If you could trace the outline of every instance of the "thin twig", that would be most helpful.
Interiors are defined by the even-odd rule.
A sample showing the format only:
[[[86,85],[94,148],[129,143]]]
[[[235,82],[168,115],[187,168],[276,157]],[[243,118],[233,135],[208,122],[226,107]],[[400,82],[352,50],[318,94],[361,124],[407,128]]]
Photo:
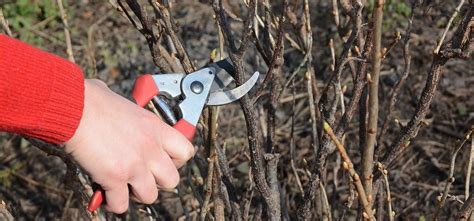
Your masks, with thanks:
[[[327,122],[323,122],[323,127],[324,131],[328,134],[330,138],[335,144],[337,149],[343,160],[343,168],[347,170],[351,176],[353,180],[357,190],[360,202],[364,209],[364,216],[366,219],[375,220],[372,211],[370,204],[367,198],[367,195],[363,187],[360,177],[355,170],[352,162],[344,147],[340,142],[336,136],[333,130]]]
[[[393,88],[391,89],[388,107],[387,106],[385,116],[377,141],[377,151],[376,158],[380,155],[383,145],[382,140],[381,140],[388,129],[388,125],[390,120],[393,109],[398,99],[398,94],[400,90],[408,76],[410,72],[411,65],[410,42],[411,33],[414,15],[415,15],[415,11],[417,4],[415,3],[412,5],[410,18],[408,20],[408,26],[405,34],[403,38],[404,45],[403,49],[404,63],[404,71],[402,75]]]
[[[385,193],[383,192],[383,188],[381,185],[375,185],[374,184],[374,188],[377,188],[377,186],[378,186],[378,189],[376,196],[375,194],[374,206],[375,212],[375,216],[377,220],[384,220],[384,217],[386,213],[384,208],[385,202]],[[391,219],[390,221],[392,221]]]
[[[334,45],[334,43],[332,37],[329,41],[329,45],[328,43],[330,49],[331,59],[331,64],[330,68],[333,73],[335,70],[336,61]]]
[[[441,50],[439,54],[433,54],[433,60],[428,75],[425,86],[419,99],[418,105],[414,114],[408,123],[399,134],[390,148],[390,152],[386,154],[382,163],[388,167],[393,163],[395,159],[409,147],[410,139],[416,136],[417,133],[422,124],[421,123],[427,113],[438,85],[441,75],[441,70],[443,66],[453,56],[444,56]],[[469,47],[471,38],[465,40],[464,36],[472,31],[469,27],[474,11],[474,5],[471,5],[466,12],[452,39],[447,46],[446,50],[448,51],[452,49],[465,50],[464,54],[469,54],[473,47]],[[381,175],[378,173],[377,178]]]
[[[296,180],[297,185],[303,197],[304,197],[304,192],[298,172],[296,170],[294,161],[295,155],[295,140],[294,136],[295,136],[294,132],[295,124],[295,109],[296,103],[295,94],[295,90],[294,79],[290,82],[292,82],[292,90],[293,94],[292,111],[291,123],[290,142],[290,162],[292,170]]]
[[[334,74],[335,71],[336,65],[336,54],[334,48],[334,43],[332,39],[333,38],[329,39],[329,50],[331,53],[331,70]],[[339,78],[337,81],[336,90],[339,91],[340,91],[339,96],[339,97],[341,104],[341,112],[343,115],[346,111],[346,106],[344,100],[344,94],[342,91],[341,83],[341,79]],[[338,76],[340,76],[342,73],[342,68],[340,68],[338,72]],[[337,8],[337,4],[334,3],[337,1],[333,1],[333,6]],[[348,61],[349,61],[349,59],[345,60]],[[336,24],[339,25],[339,23]]]
[[[441,209],[444,205],[449,192],[450,188],[452,184],[455,180],[454,175],[455,164],[456,158],[459,152],[470,137],[473,131],[471,128],[465,135],[464,138],[455,149],[451,157],[451,160],[449,170],[449,174],[446,185],[445,184],[444,190],[442,196],[439,200],[438,204],[438,208],[435,213],[433,219],[438,221],[438,217],[440,213]]]
[[[332,221],[331,207],[330,207],[326,191],[324,187],[322,182],[320,182],[319,185],[320,186],[319,188],[321,196],[322,199],[321,199],[323,206],[323,214],[324,220]]]
[[[474,136],[471,136],[471,145],[470,152],[468,160],[468,164],[466,173],[465,190],[465,197],[466,201],[469,197],[470,193],[470,183],[472,168],[474,157]],[[474,126],[473,127],[472,125],[471,130],[474,130]]]
[[[280,102],[282,102],[282,100],[281,98],[286,89],[289,85],[294,79],[298,73],[300,73],[301,68],[303,68],[307,63],[309,56],[311,56],[311,53],[306,53],[305,57],[303,59],[295,70],[294,70],[281,90],[281,91],[278,97],[279,97]]]
[[[230,201],[230,205],[232,210],[231,215],[235,220],[242,220],[241,215],[242,217],[239,203],[241,202],[239,198],[238,200],[236,188],[232,183],[233,179],[232,174],[230,170],[226,156],[224,152],[221,147],[217,146],[216,146],[215,150],[216,150],[217,157],[220,175],[222,182],[225,186],[225,189],[224,189],[227,193],[228,197]]]
[[[447,25],[442,34],[434,51],[435,54],[438,54],[440,50],[446,36],[453,22],[453,21],[459,12],[465,1],[466,0],[460,0],[459,4],[458,5],[455,9],[449,20]]]
[[[393,221],[395,217],[395,213],[392,208],[392,201],[391,194],[388,177],[388,172],[384,165],[380,164],[382,163],[377,163],[377,166],[380,172],[383,174],[385,187],[387,196],[386,201],[387,199],[387,204],[389,220],[392,221]]]
[[[61,216],[61,219],[64,220],[65,220],[65,215],[68,213],[66,213],[68,210],[70,206],[72,199],[73,195],[74,197],[74,192],[72,191],[70,191],[68,197],[64,206],[63,212]]]
[[[97,62],[95,56],[94,38],[93,36],[96,29],[102,23],[112,15],[113,11],[108,12],[98,20],[95,22],[88,28],[87,35],[88,42],[86,50],[87,56],[89,63],[90,68],[92,72],[92,73],[87,76],[91,78],[96,78],[97,76]]]
[[[206,183],[204,191],[205,193],[205,198],[201,208],[200,220],[204,221],[209,210],[210,204],[209,206],[211,196],[212,194],[212,186],[213,188],[212,182],[214,174],[214,172],[215,158],[209,158],[208,171],[208,175],[206,179]]]
[[[317,149],[319,145],[319,141],[318,130],[317,126],[318,124],[317,120],[318,112],[315,102],[316,101],[315,97],[315,93],[314,93],[317,89],[313,83],[315,82],[314,77],[315,79],[314,71],[311,66],[312,60],[312,51],[313,43],[311,22],[309,0],[304,0],[304,24],[306,36],[302,36],[306,45],[305,49],[307,60],[307,70],[305,74],[305,77],[307,85],[308,100],[310,109],[310,116],[312,145],[314,153],[317,153]]]
[[[339,13],[337,0],[332,0],[332,14],[334,18],[334,21],[337,27],[339,27],[340,24]]]
[[[224,208],[227,206],[231,207],[225,203],[223,199],[222,183],[220,171],[218,166],[217,164],[214,168],[214,177],[212,180],[212,184],[213,186],[212,191],[212,195],[214,207],[214,216],[215,220],[220,221],[224,221],[225,219],[225,215]]]
[[[63,6],[62,0],[57,0],[57,2],[59,9],[61,17],[63,23],[63,27],[65,36],[65,38],[67,49],[68,60],[74,63],[75,63],[75,61],[73,53],[71,38],[68,25],[67,16],[65,10]]]
[[[274,79],[275,72],[280,72],[279,67],[280,69],[283,63],[283,50],[284,46],[283,41],[284,31],[283,27],[284,17],[288,4],[284,4],[284,9],[280,18],[279,19],[277,40],[274,50],[273,48],[273,53],[267,73],[260,87],[256,90],[255,97],[258,98],[265,88],[268,85],[272,86]],[[274,95],[277,96],[277,94]]]
[[[312,142],[311,142],[313,149],[314,153],[317,153],[318,141],[317,121],[316,116],[316,108],[314,102],[314,97],[313,90],[311,82],[313,76],[312,75],[308,70],[305,75],[306,80],[307,84],[307,89],[309,105],[310,113],[311,133]]]
[[[117,4],[114,3],[113,0],[109,0],[109,3],[116,9],[126,18],[130,21],[133,26],[144,36],[146,40],[152,56],[154,62],[156,66],[160,68],[164,72],[178,72],[181,70],[176,63],[167,50],[160,44],[161,32],[155,32],[152,25],[156,25],[156,28],[160,30],[162,28],[160,23],[156,22],[152,23],[149,18],[144,9],[140,5],[137,1],[131,0],[126,1],[127,4],[139,20],[140,23],[137,23],[125,6],[122,2],[122,0],[117,0]]]
[[[339,221],[347,220],[343,218],[345,218],[345,214],[346,214],[348,210],[350,210],[353,204],[354,200],[356,197],[356,192],[354,189],[354,185],[352,185],[353,181],[352,177],[349,176],[348,179],[349,183],[348,185],[349,191],[349,195],[345,204],[345,206],[342,211],[341,214],[340,218],[339,216]],[[340,156],[339,154],[338,156]]]
[[[50,191],[63,196],[67,194],[69,192],[64,190],[55,188],[47,184],[43,184],[28,177],[18,173],[14,171],[10,171],[10,174],[34,186],[36,186]]]
[[[5,18],[3,12],[3,11],[0,7],[0,23],[1,23],[3,28],[8,36],[12,37],[13,35],[9,27],[9,23],[8,22]]]
[[[165,25],[165,30],[171,39],[175,48],[177,52],[177,56],[181,63],[186,73],[190,73],[194,71],[196,69],[191,61],[187,52],[178,36],[173,28],[174,26],[170,12],[170,8],[169,10],[170,5],[163,5],[158,1],[154,1],[150,0],[150,4],[154,7],[155,10],[160,12],[162,17],[161,20],[163,20]]]
[[[395,48],[395,47],[400,40],[401,40],[401,36],[400,32],[396,31],[398,32],[396,32],[394,37],[395,37],[393,41],[388,48],[389,49],[385,48],[382,48],[381,51],[381,59],[385,59],[392,49]]]

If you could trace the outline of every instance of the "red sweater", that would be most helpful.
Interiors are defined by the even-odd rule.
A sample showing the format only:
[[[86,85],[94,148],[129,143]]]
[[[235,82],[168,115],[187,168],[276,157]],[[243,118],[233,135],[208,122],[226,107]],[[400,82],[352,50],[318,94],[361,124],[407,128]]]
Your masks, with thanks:
[[[4,131],[37,138],[57,144],[62,143],[70,139],[78,126],[82,114],[84,99],[84,79],[81,69],[76,65],[64,59],[32,47],[19,41],[0,34],[0,131]]]

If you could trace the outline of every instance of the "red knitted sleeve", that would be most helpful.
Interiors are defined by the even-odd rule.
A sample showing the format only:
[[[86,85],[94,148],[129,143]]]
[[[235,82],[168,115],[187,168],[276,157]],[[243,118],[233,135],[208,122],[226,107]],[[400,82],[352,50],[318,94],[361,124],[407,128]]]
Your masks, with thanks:
[[[81,69],[76,65],[64,59],[32,47],[19,41],[0,34],[0,131],[4,131],[33,137],[57,144],[65,142],[71,138],[79,124],[84,104],[84,79]]]

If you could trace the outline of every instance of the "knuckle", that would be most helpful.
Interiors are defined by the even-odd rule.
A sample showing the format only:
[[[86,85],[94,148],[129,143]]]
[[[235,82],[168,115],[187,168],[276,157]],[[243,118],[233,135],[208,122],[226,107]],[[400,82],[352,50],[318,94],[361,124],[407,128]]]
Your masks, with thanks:
[[[147,131],[143,131],[143,132],[139,134],[137,138],[136,137],[137,146],[144,147],[149,147],[153,145],[153,141],[149,135],[150,133]]]
[[[143,123],[145,124],[144,127],[145,128],[149,129],[147,130],[155,131],[161,129],[160,127],[162,123],[163,123],[161,119],[151,112],[149,111],[143,111],[143,116],[142,118],[144,119]]]
[[[129,171],[131,167],[131,164],[125,161],[117,160],[118,161],[114,161],[107,166],[107,174],[111,179],[119,181],[127,181],[129,177]]]

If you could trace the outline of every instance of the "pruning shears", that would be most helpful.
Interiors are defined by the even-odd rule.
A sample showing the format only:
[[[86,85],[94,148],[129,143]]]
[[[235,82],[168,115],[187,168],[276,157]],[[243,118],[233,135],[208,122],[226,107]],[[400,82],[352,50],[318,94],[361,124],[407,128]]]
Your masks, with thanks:
[[[206,106],[216,106],[230,103],[239,99],[249,92],[257,82],[260,73],[256,72],[245,83],[232,89],[227,89],[228,86],[236,80],[232,77],[235,73],[235,69],[232,63],[229,59],[224,59],[206,66],[190,74],[179,73],[161,74],[146,74],[137,78],[132,92],[132,96],[138,106],[144,107],[151,102],[159,112],[163,119],[170,125],[181,133],[188,139],[192,141],[195,135],[197,125],[203,110]],[[88,211],[93,212],[102,204],[105,199],[105,192],[99,187],[93,194],[88,206]]]

